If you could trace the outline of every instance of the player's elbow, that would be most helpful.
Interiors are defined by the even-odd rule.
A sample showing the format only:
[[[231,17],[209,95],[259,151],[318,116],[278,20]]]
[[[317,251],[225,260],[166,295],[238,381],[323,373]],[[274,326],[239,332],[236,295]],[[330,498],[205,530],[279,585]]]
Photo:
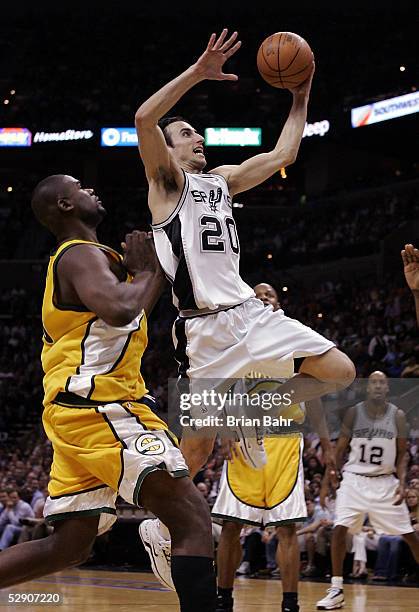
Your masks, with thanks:
[[[132,308],[127,305],[122,304],[115,308],[111,309],[106,312],[102,314],[101,319],[107,324],[113,327],[123,327],[127,325],[133,321],[139,313],[136,309]]]
[[[149,112],[141,106],[140,106],[138,110],[136,111],[135,116],[135,126],[138,128],[143,128],[151,126],[156,124],[155,118],[151,116]]]
[[[295,163],[295,162],[297,158],[297,151],[291,150],[284,153],[282,158],[281,167],[287,167]]]

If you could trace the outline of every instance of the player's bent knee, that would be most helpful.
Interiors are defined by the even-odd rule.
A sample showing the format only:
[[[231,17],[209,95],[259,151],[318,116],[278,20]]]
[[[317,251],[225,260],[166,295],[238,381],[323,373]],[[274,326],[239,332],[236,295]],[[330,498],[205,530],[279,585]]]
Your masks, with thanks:
[[[341,354],[341,361],[339,369],[339,374],[338,379],[342,381],[345,386],[349,386],[355,379],[356,375],[356,370],[355,366],[352,361],[348,356],[343,353],[339,353]]]

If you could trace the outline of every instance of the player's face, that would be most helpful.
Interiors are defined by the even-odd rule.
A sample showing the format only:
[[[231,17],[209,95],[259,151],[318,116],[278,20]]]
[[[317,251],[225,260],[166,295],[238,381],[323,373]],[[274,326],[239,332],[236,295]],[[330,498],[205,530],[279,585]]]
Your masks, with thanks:
[[[204,152],[204,138],[188,123],[182,121],[178,121],[169,125],[168,128],[172,144],[171,151],[177,161],[181,165],[186,163],[189,167],[198,171],[202,171],[207,164]]]
[[[385,399],[389,390],[387,378],[382,374],[372,374],[369,378],[367,388],[367,396],[371,399],[376,401]]]
[[[73,204],[77,217],[83,221],[88,225],[95,228],[101,221],[106,214],[106,210],[103,206],[101,201],[95,193],[94,189],[82,186],[79,180],[72,177],[67,177],[65,187],[69,201]]]
[[[278,299],[278,295],[271,285],[265,283],[261,283],[254,288],[255,293],[257,298],[263,302],[265,306],[272,305],[275,311],[280,308],[280,304]]]

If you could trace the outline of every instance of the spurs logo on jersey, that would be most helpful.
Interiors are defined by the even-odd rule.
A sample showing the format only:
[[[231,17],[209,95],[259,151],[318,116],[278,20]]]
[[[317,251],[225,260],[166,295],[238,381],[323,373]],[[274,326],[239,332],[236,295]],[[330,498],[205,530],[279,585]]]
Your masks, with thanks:
[[[349,472],[368,475],[392,474],[395,470],[397,451],[397,437],[398,433],[396,419],[397,407],[389,402],[385,413],[379,418],[371,418],[363,401],[355,406],[355,416],[352,428],[352,436],[349,457],[343,469]]]
[[[172,284],[174,304],[181,310],[216,309],[222,306],[234,306],[253,296],[254,292],[241,278],[239,272],[239,256],[240,250],[236,227],[232,214],[231,199],[225,179],[221,175],[211,174],[196,174],[184,173],[185,184],[177,207],[165,222],[153,226],[154,238],[157,252],[161,265]]]

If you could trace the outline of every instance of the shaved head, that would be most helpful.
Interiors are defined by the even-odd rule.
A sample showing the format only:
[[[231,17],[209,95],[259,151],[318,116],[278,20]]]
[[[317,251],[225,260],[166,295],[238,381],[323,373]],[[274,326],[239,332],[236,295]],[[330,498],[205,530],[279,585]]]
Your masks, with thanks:
[[[274,310],[277,310],[281,308],[278,296],[276,290],[270,284],[266,283],[260,283],[254,287],[256,298],[260,299],[265,305],[265,306],[272,305]]]
[[[36,186],[33,192],[31,202],[32,209],[38,221],[53,232],[55,224],[54,222],[57,214],[57,206],[59,198],[64,196],[66,182],[70,177],[66,175],[59,174],[49,176],[39,182]]]
[[[380,378],[383,380],[387,380],[387,376],[384,372],[377,370],[370,374],[368,378],[371,379],[374,377],[375,378]]]
[[[370,374],[368,378],[367,389],[367,393],[368,399],[378,402],[386,401],[385,400],[389,391],[388,379],[385,373],[377,370]]]
[[[94,189],[82,187],[79,180],[69,175],[59,174],[49,176],[38,183],[33,192],[31,202],[32,209],[38,221],[47,228],[56,236],[75,232],[79,233],[82,226],[92,228],[96,228],[106,214],[101,201],[95,194]]]

